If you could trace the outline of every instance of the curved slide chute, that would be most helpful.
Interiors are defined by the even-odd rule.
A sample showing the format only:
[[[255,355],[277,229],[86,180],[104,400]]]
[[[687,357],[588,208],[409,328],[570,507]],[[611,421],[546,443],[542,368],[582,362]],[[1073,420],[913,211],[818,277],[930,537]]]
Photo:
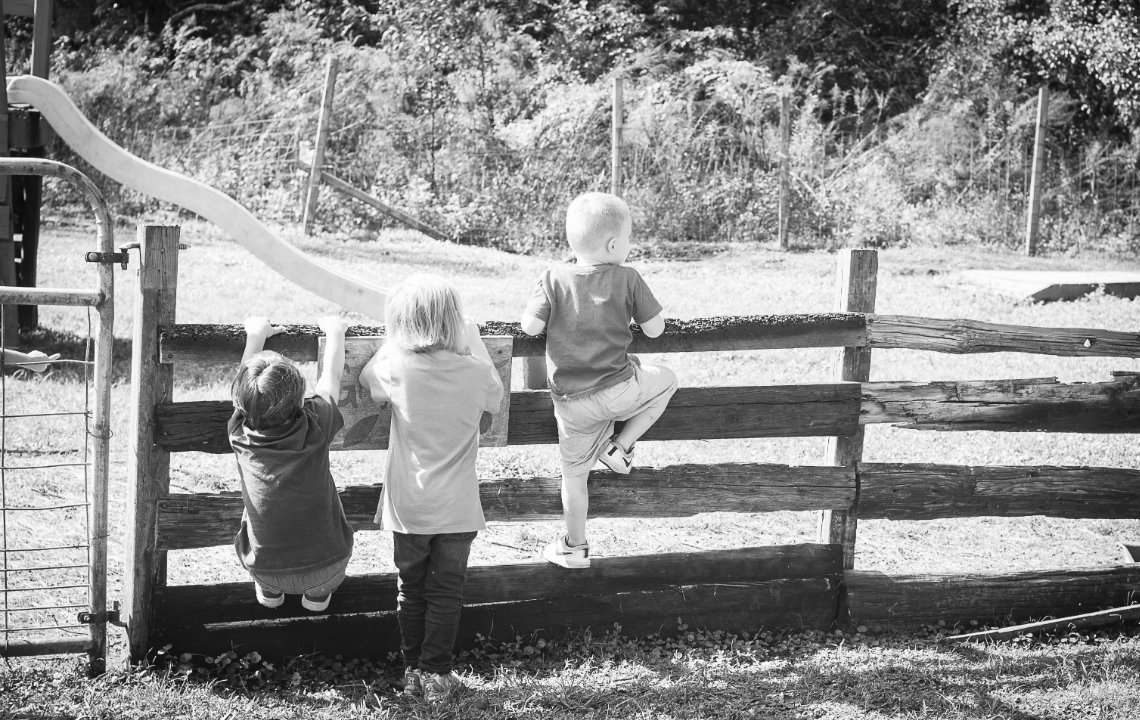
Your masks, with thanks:
[[[176,172],[161,168],[126,151],[101,133],[83,114],[59,86],[42,78],[24,75],[11,78],[7,85],[9,102],[32,105],[39,110],[62,140],[95,168],[117,182],[143,194],[178,205],[205,218],[229,234],[258,259],[290,281],[345,308],[384,321],[385,291],[321,264],[276,235],[233,198],[214,188]]]

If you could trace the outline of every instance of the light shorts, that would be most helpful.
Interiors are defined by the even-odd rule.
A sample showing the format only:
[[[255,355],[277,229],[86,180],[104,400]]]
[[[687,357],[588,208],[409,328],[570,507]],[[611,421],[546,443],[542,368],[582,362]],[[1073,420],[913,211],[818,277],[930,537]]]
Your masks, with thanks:
[[[249,570],[250,575],[255,582],[266,591],[293,595],[306,594],[314,598],[326,596],[338,589],[345,579],[345,572],[350,558],[346,558],[329,566],[305,573],[262,573]]]
[[[652,407],[667,405],[677,388],[677,378],[669,368],[661,366],[639,366],[634,364],[634,376],[616,385],[582,397],[568,398],[553,397],[554,410],[558,428],[560,454],[564,474],[588,473],[614,433],[614,421],[626,420]]]

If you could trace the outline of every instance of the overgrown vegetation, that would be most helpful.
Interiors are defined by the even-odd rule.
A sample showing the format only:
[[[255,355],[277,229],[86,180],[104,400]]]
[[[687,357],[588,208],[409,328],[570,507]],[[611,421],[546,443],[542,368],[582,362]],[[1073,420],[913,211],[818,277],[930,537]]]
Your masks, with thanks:
[[[262,0],[248,3],[126,2],[98,4],[77,0],[61,9],[52,73],[105,133],[143,157],[217,185],[268,218],[292,222],[301,214],[294,164],[297,143],[313,138],[326,57],[340,60],[328,169],[354,185],[464,240],[521,251],[556,245],[562,206],[577,191],[609,187],[610,78],[626,78],[624,191],[639,210],[641,236],[665,243],[772,239],[774,235],[782,150],[778,134],[780,97],[791,98],[791,240],[800,246],[899,245],[915,242],[1017,245],[1024,225],[1037,87],[1053,89],[1043,245],[1053,251],[1091,249],[1130,252],[1136,249],[1137,124],[1140,120],[1140,13],[1131,0],[923,0],[916,2],[809,0],[800,2],[583,0],[511,3],[488,0]],[[380,222],[374,210],[329,191],[319,217],[326,228],[372,230]],[[149,200],[108,188],[125,215],[153,208]],[[16,41],[12,71],[25,50]],[[64,148],[60,159],[83,164]],[[16,40],[27,31],[10,22]]]

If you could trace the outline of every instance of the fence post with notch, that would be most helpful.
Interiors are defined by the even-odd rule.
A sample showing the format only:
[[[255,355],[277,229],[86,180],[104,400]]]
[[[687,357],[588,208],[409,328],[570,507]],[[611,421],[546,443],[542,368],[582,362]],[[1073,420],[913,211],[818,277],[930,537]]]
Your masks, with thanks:
[[[159,362],[159,327],[175,321],[178,256],[180,230],[178,226],[139,226],[137,233],[140,255],[133,324],[130,449],[128,455],[129,496],[128,509],[132,516],[127,525],[127,546],[131,552],[124,590],[125,598],[124,619],[126,623],[131,659],[143,659],[148,648],[153,588],[166,583],[166,551],[156,548],[157,502],[169,492],[170,471],[169,452],[156,444],[156,409],[160,403],[173,401],[173,365]]]

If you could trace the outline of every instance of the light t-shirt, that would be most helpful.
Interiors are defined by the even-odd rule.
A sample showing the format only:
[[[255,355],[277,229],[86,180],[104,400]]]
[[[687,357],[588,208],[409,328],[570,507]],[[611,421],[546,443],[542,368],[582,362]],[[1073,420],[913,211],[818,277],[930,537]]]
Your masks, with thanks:
[[[663,310],[639,272],[625,265],[584,266],[567,264],[549,267],[540,277],[524,312],[546,323],[546,348],[550,387],[553,394],[565,398],[585,396],[618,384],[632,377],[634,359],[627,352],[632,339],[629,320],[642,324],[654,318]]]
[[[242,523],[235,539],[236,552],[245,568],[265,572],[308,572],[324,568],[350,557],[353,546],[353,532],[346,519],[330,469],[329,444],[343,426],[343,418],[337,406],[319,395],[304,399],[302,411],[293,421],[277,427],[254,430],[244,424],[245,412],[236,408],[228,424],[229,439],[237,460],[244,504]]]
[[[498,412],[504,388],[493,364],[485,358],[442,350],[420,353],[382,350],[382,359],[367,368],[391,400],[392,418],[383,492],[377,513],[384,529],[406,534],[458,533],[484,530],[485,526],[475,465],[482,412]]]

